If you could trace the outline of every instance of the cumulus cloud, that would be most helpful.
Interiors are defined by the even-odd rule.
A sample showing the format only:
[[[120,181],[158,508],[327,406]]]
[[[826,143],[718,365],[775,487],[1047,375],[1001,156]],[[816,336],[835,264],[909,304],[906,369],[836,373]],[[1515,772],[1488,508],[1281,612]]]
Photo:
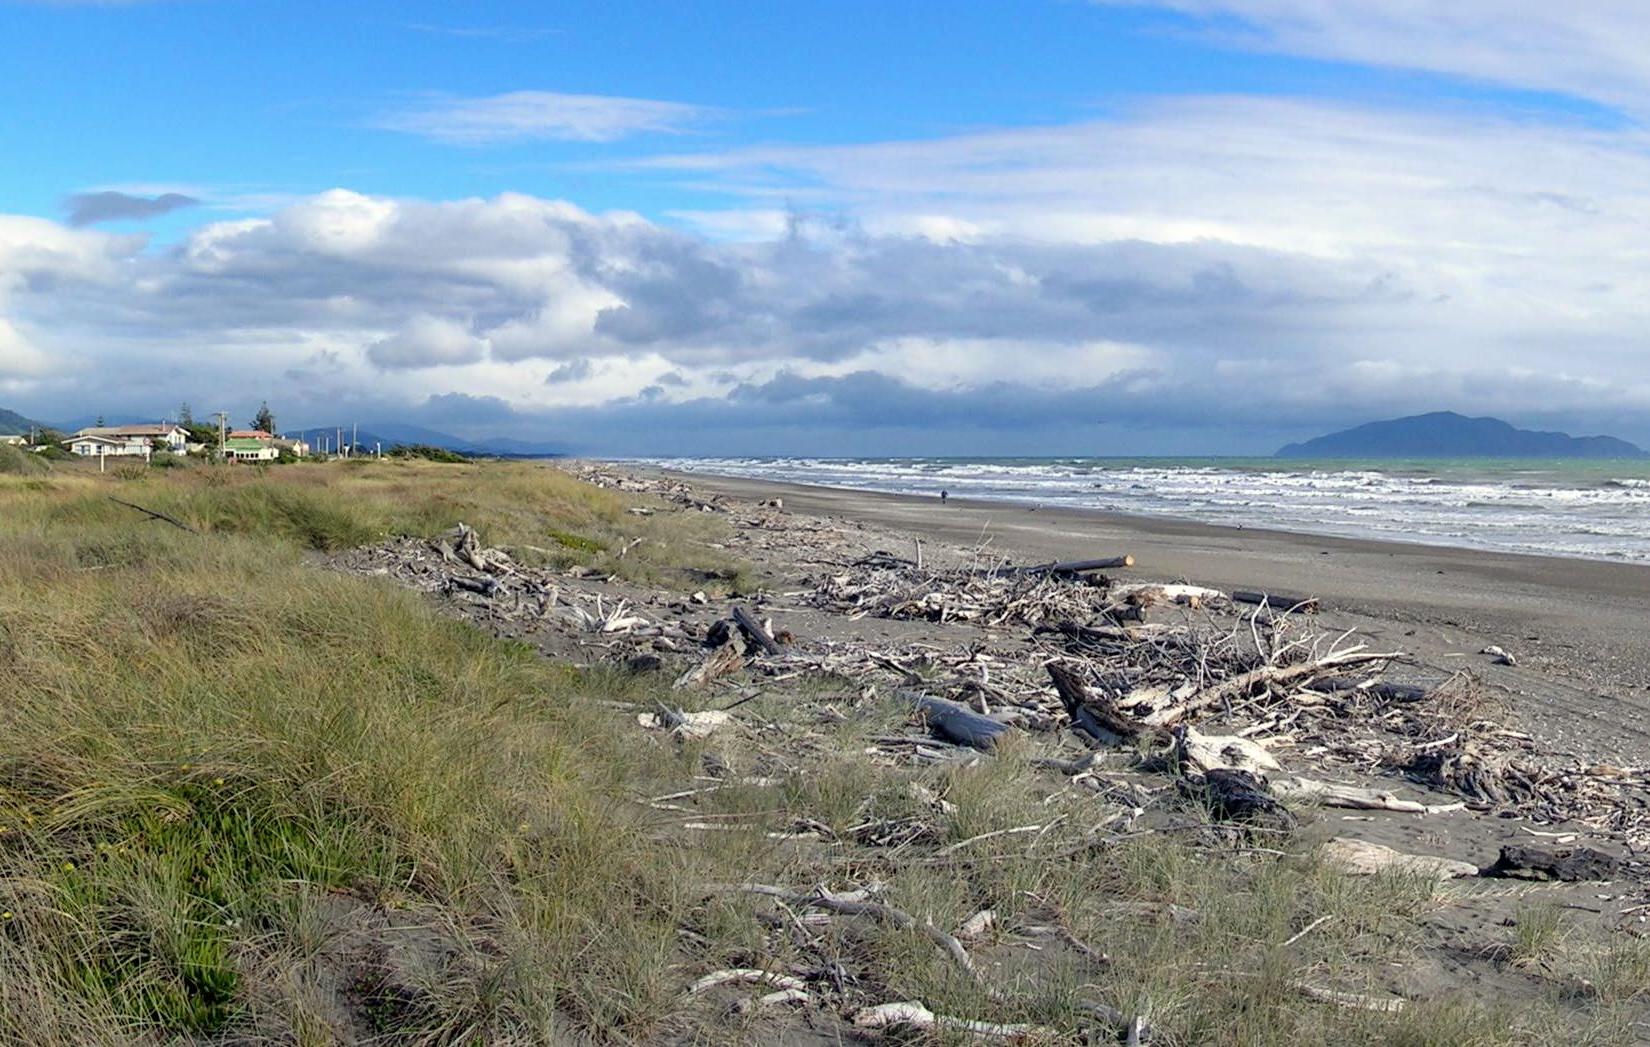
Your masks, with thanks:
[[[736,450],[741,429],[762,428],[766,447],[953,452],[1265,450],[1319,426],[1433,406],[1505,414],[1528,424],[1598,429],[1608,417],[1641,440],[1650,403],[1644,230],[1650,223],[1650,142],[1639,131],[1274,99],[1214,96],[1142,103],[1102,121],[850,146],[764,148],[653,157],[645,165],[725,192],[728,205],[709,231],[519,194],[445,201],[388,198],[340,189],[297,200],[263,217],[206,223],[168,246],[38,219],[0,217],[0,319],[26,340],[29,364],[12,348],[11,403],[48,417],[230,397],[249,387],[282,403],[283,418],[394,417],[472,435],[562,435],[596,451]],[[797,190],[808,210],[775,208]]]
[[[109,221],[142,219],[159,216],[197,205],[200,200],[174,191],[152,196],[140,196],[111,190],[73,194],[64,200],[69,224],[78,227]]]
[[[537,91],[516,91],[481,98],[436,97],[382,119],[381,127],[414,134],[445,144],[478,146],[537,140],[608,142],[644,133],[678,133],[715,116],[715,109],[672,101]]]
[[[554,368],[545,378],[546,384],[574,383],[586,380],[594,374],[594,368],[590,360],[581,358],[563,363]]]
[[[400,331],[368,346],[366,356],[372,363],[386,369],[465,365],[480,361],[486,355],[486,343],[473,335],[465,325],[455,321],[422,314],[412,319]]]

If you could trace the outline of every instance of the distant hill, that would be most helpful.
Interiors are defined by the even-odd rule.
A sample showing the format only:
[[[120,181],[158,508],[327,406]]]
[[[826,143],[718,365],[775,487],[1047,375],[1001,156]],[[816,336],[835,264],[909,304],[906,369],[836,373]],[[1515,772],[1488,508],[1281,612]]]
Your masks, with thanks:
[[[1573,437],[1563,433],[1525,430],[1493,417],[1470,418],[1454,412],[1433,413],[1370,423],[1283,447],[1277,453],[1278,457],[1315,458],[1426,458],[1453,457],[1560,458],[1644,458],[1648,454],[1634,444],[1608,436]]]
[[[21,415],[6,409],[0,408],[0,435],[7,435],[26,434],[33,428],[39,428],[39,424]]]

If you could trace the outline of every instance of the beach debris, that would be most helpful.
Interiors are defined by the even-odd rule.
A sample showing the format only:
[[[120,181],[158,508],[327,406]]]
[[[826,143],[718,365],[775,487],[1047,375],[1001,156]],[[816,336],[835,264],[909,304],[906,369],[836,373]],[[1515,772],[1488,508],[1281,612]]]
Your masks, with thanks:
[[[1481,873],[1487,877],[1510,878],[1529,880],[1573,882],[1610,880],[1620,872],[1620,860],[1611,854],[1586,845],[1566,846],[1532,844],[1526,845],[1510,844],[1502,847],[1496,862]]]
[[[699,663],[682,673],[673,683],[673,689],[695,689],[704,687],[716,680],[739,670],[745,665],[745,649],[743,643],[729,641],[715,648]]]
[[[1319,609],[1319,600],[1314,596],[1297,595],[1261,590],[1235,590],[1230,595],[1233,602],[1251,605],[1277,612],[1316,613]]]
[[[698,995],[711,989],[730,984],[747,984],[764,985],[784,990],[802,991],[806,989],[806,983],[797,978],[771,971],[751,968],[731,968],[712,972],[696,980],[686,991],[687,996]]]
[[[1303,995],[1315,1001],[1347,1008],[1387,1013],[1395,1013],[1404,1009],[1409,1001],[1398,997],[1381,997],[1324,988],[1305,981],[1296,981],[1293,986]]]
[[[1247,771],[1216,767],[1199,777],[1188,776],[1179,780],[1178,784],[1183,794],[1204,803],[1218,820],[1240,822],[1282,830],[1293,829],[1297,823],[1295,816],[1268,792],[1266,782]]]
[[[901,1028],[916,1030],[934,1030],[958,1033],[977,1038],[987,1038],[1013,1042],[1056,1039],[1059,1035],[1051,1028],[1029,1024],[1009,1024],[978,1021],[938,1015],[917,1002],[897,1002],[865,1007],[853,1014],[852,1023],[857,1028],[869,1031],[883,1031]]]
[[[1280,795],[1293,799],[1312,801],[1327,806],[1364,810],[1379,810],[1422,815],[1448,813],[1461,810],[1466,806],[1460,802],[1438,805],[1429,805],[1419,801],[1402,799],[1390,791],[1314,780],[1300,777],[1278,780],[1273,786]]]
[[[1006,723],[978,713],[959,703],[913,691],[901,691],[902,696],[911,703],[934,735],[954,744],[981,750],[991,750],[1010,728]]]
[[[1509,652],[1497,645],[1490,645],[1482,649],[1481,654],[1491,657],[1496,664],[1514,667],[1518,665],[1517,659]]]
[[[1205,734],[1191,727],[1184,727],[1175,731],[1176,755],[1183,768],[1189,768],[1202,773],[1219,769],[1244,771],[1264,781],[1267,772],[1281,772],[1284,768],[1260,742],[1234,735]]]
[[[661,705],[657,712],[640,714],[635,718],[640,726],[655,730],[667,730],[683,738],[705,738],[733,721],[732,714],[722,710],[711,710],[686,712]]]
[[[1319,849],[1320,857],[1329,865],[1349,875],[1371,875],[1392,872],[1442,879],[1475,877],[1480,874],[1478,867],[1468,862],[1434,856],[1409,854],[1384,845],[1345,837],[1334,837]]]
[[[1229,602],[1229,595],[1219,590],[1182,583],[1132,583],[1111,588],[1110,594],[1114,602],[1139,607],[1148,607],[1158,604],[1176,604],[1193,608]]]
[[[987,909],[978,911],[963,922],[958,929],[956,936],[965,941],[977,939],[982,937],[995,927],[997,919],[997,914],[993,910]]]

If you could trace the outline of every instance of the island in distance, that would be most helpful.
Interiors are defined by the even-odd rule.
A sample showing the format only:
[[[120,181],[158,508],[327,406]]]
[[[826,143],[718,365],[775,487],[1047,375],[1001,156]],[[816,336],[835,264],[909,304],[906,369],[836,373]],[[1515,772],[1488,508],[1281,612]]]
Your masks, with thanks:
[[[1563,433],[1519,429],[1502,420],[1486,417],[1473,418],[1447,411],[1373,422],[1284,447],[1277,452],[1277,457],[1314,458],[1586,458],[1593,459],[1642,458],[1650,455],[1633,443],[1607,436],[1574,437]]]

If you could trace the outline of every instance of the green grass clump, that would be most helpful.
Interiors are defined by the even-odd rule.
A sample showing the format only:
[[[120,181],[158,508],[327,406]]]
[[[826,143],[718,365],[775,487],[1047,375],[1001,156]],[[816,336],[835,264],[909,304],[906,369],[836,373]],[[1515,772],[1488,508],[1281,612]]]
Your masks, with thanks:
[[[46,471],[50,466],[38,456],[24,448],[9,444],[0,444],[0,475],[37,475]]]

